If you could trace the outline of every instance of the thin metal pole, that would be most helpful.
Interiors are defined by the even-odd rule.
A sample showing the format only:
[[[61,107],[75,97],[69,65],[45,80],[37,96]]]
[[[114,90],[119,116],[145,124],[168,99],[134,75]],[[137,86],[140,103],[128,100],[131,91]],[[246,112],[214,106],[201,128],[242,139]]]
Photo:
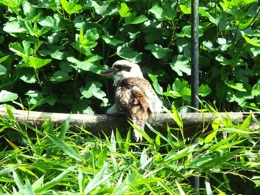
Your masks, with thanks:
[[[191,68],[191,106],[195,108],[192,112],[196,112],[199,107],[198,95],[199,83],[199,15],[198,11],[199,7],[199,0],[192,0],[191,3],[191,13],[192,17],[191,26],[192,31],[191,34],[192,41],[191,46],[192,51],[191,52],[191,59],[192,63]],[[200,194],[199,190],[200,186],[200,178],[201,177],[197,176],[193,178],[193,186],[196,190],[196,194],[198,195]],[[196,142],[198,141],[196,138]]]
[[[191,59],[192,63],[191,68],[191,84],[192,82],[191,89],[191,106],[195,108],[199,108],[198,96],[199,80],[199,15],[198,11],[199,7],[199,0],[192,0],[191,3],[192,3],[191,7],[192,9],[191,10],[192,18],[191,25],[192,33],[191,31],[192,44]]]

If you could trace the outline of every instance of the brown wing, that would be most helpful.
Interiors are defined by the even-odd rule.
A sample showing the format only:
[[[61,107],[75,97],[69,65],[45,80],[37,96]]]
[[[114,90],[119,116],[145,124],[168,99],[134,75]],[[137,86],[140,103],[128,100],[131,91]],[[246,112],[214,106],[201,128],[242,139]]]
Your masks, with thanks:
[[[116,88],[116,93],[115,98],[119,107],[122,112],[125,112],[133,118],[131,119],[136,119],[136,123],[140,126],[144,126],[145,121],[147,120],[153,109],[151,107],[153,99],[153,96],[152,98],[154,92],[150,84],[146,79],[137,77],[132,77],[130,78],[124,79]]]

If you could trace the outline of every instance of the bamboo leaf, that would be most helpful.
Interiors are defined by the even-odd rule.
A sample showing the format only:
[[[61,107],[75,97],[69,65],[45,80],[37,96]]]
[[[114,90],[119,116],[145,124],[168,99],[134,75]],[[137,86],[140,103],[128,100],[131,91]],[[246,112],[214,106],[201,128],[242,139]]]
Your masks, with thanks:
[[[216,137],[217,131],[218,130],[215,130],[209,134],[205,139],[205,143],[209,143],[210,142]]]
[[[100,185],[104,184],[108,182],[110,177],[113,173],[111,173],[107,175],[106,176],[107,167],[103,167],[94,177],[88,184],[85,188],[84,190],[84,194],[88,194],[93,190],[100,186]]]
[[[40,187],[36,188],[34,192],[37,193],[42,193],[46,191],[56,185],[60,183],[66,176],[66,175],[72,171],[73,170],[69,168],[69,169],[64,170],[64,171],[50,181],[46,183]]]
[[[61,140],[50,134],[48,134],[48,137],[56,146],[64,151],[64,153],[71,157],[80,162],[82,161],[80,157],[77,152],[67,145]]]
[[[25,195],[34,195],[34,192],[32,186],[27,178],[25,181],[25,192],[24,190]]]

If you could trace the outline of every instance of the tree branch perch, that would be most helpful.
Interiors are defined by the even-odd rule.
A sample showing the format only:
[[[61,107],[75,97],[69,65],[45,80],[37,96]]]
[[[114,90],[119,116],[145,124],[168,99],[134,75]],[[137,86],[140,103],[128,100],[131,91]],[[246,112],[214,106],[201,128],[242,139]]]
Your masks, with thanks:
[[[76,114],[54,113],[32,111],[16,110],[12,110],[15,120],[21,123],[27,123],[34,126],[41,126],[45,120],[51,119],[54,126],[62,125],[66,119],[70,117],[70,121],[71,129],[75,130],[81,127],[85,128],[88,131],[95,135],[99,135],[103,132],[108,135],[110,135],[112,130],[118,129],[123,134],[127,132],[130,126],[125,117],[120,117],[108,116],[103,114],[97,115]],[[233,123],[242,123],[243,121],[250,113],[234,112],[230,112],[228,113],[186,113],[180,114],[181,118],[182,118],[184,131],[187,135],[192,135],[197,131],[201,131],[204,129],[211,129],[211,125],[207,126],[209,124],[217,117],[226,118],[227,114]],[[164,133],[166,132],[167,125],[172,128],[176,128],[178,127],[176,123],[173,119],[171,115],[167,114],[159,114],[148,122],[152,127],[161,132]],[[9,118],[7,113],[5,109],[1,108],[0,111],[0,115],[6,118]],[[259,125],[251,121],[250,128],[258,130],[260,129]],[[253,113],[257,119],[260,120],[260,113],[258,112]]]

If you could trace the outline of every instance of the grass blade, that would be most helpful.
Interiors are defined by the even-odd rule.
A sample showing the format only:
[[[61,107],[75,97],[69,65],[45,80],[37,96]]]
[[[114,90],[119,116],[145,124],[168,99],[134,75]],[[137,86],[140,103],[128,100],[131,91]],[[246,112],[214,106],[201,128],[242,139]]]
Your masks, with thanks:
[[[24,189],[24,184],[23,184],[21,179],[18,174],[14,171],[13,170],[13,175],[14,181],[17,186],[19,190],[19,191],[23,191]]]
[[[13,113],[9,105],[6,104],[6,107],[5,105],[7,113],[10,121],[13,126],[15,122],[15,121]]]
[[[65,137],[66,133],[70,127],[69,123],[70,125],[70,117],[68,117],[63,124],[63,125],[59,134],[58,138],[63,141]]]
[[[71,169],[67,169],[65,170],[60,174],[54,178],[50,181],[46,183],[40,187],[36,189],[35,188],[35,193],[40,193],[44,192],[54,186],[60,183],[61,180],[64,179],[67,174],[72,171]]]
[[[25,182],[25,195],[34,195],[34,192],[32,186],[29,181],[29,180],[26,179]]]
[[[105,183],[108,182],[110,177],[113,173],[106,175],[105,176],[106,171],[106,167],[103,167],[94,177],[88,184],[85,188],[84,190],[84,194],[89,194],[91,191],[100,186],[100,185]]]
[[[54,136],[50,134],[48,134],[49,139],[58,147],[64,151],[64,153],[71,157],[80,162],[82,161],[80,157],[77,152],[67,145],[62,141]]]

